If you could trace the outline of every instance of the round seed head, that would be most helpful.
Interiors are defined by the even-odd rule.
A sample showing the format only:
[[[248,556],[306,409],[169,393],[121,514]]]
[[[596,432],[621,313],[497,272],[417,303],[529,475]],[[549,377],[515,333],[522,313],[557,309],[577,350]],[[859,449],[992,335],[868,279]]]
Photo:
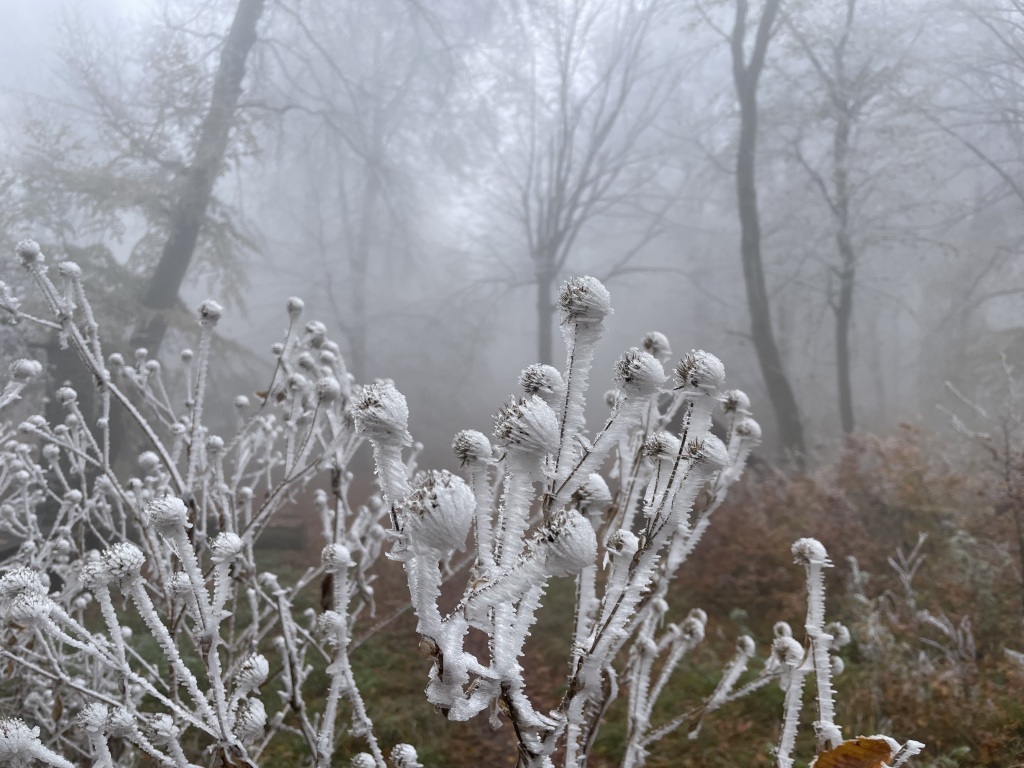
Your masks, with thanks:
[[[459,459],[462,466],[479,462],[489,463],[492,459],[492,448],[486,436],[475,430],[461,430],[454,438],[452,448],[454,455]]]
[[[411,437],[407,432],[409,412],[406,400],[390,380],[383,380],[363,387],[356,395],[352,411],[357,433],[373,441],[385,442],[391,440],[397,440],[406,445],[411,444]]]
[[[404,533],[408,534],[409,544],[414,551],[427,552],[443,557],[455,549],[463,547],[475,514],[475,499],[471,489],[461,478],[446,471],[431,470],[417,475],[413,482],[413,490],[395,507]]]
[[[662,365],[660,361],[649,353],[634,347],[622,355],[615,364],[615,379],[630,396],[639,397],[652,395],[663,386],[667,378]]]
[[[721,398],[721,390],[725,382],[725,372],[723,363],[715,356],[702,350],[693,350],[678,363],[675,369],[676,387],[694,395],[703,395],[717,398]]]
[[[672,356],[672,351],[669,341],[665,335],[657,331],[653,331],[646,334],[642,342],[643,349],[664,364],[670,360]]]
[[[567,509],[556,513],[548,524],[538,532],[538,546],[543,547],[545,555],[545,569],[551,576],[568,576],[577,574],[584,568],[593,564],[596,557],[597,545],[594,529],[588,520],[575,509]]]
[[[519,450],[529,453],[544,455],[557,449],[559,438],[559,430],[557,418],[550,406],[537,396],[517,400],[512,398],[500,410],[494,418],[494,434],[500,443],[511,450]]]
[[[587,324],[601,322],[605,316],[611,312],[610,294],[600,281],[590,276],[572,277],[560,287],[557,299],[558,306],[566,320]]]

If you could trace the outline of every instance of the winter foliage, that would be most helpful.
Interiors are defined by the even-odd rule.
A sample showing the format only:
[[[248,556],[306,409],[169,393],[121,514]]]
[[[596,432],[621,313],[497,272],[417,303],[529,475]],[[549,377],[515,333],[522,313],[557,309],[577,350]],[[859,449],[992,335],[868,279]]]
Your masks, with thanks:
[[[18,245],[20,263],[50,311],[47,318],[23,314],[13,294],[0,284],[0,306],[20,322],[39,324],[76,352],[95,389],[88,397],[63,384],[52,394],[64,412],[58,423],[37,414],[0,427],[0,533],[22,543],[0,566],[0,710],[20,715],[0,718],[0,765],[258,765],[269,744],[285,733],[301,737],[312,765],[419,767],[415,746],[401,743],[385,752],[373,724],[374,702],[360,696],[350,656],[354,625],[375,611],[374,568],[389,568],[381,554],[401,564],[430,668],[422,681],[428,701],[449,721],[487,716],[495,727],[512,722],[521,766],[584,766],[613,700],[627,702],[627,741],[622,766],[643,766],[650,745],[682,726],[696,735],[705,719],[761,686],[776,682],[786,693],[776,765],[791,767],[807,679],[815,681],[818,760],[857,748],[836,726],[833,678],[843,666],[834,652],[850,638],[845,626],[826,622],[823,572],[832,565],[821,543],[805,537],[792,546],[807,579],[807,612],[802,643],[781,620],[759,673],[743,677],[755,656],[755,640],[742,635],[715,691],[700,709],[655,723],[654,708],[674,671],[704,638],[708,616],[697,607],[681,622],[665,624],[670,585],[705,531],[762,435],[742,391],[726,389],[722,362],[705,351],[691,351],[674,365],[667,338],[653,332],[617,360],[604,423],[590,434],[584,424],[594,353],[611,306],[608,291],[594,277],[573,278],[561,287],[557,301],[567,353],[565,369],[530,365],[493,420],[494,444],[478,430],[460,430],[451,445],[463,473],[417,469],[406,400],[390,380],[356,384],[322,323],[302,321],[303,302],[289,298],[285,339],[274,346],[275,371],[265,392],[235,398],[235,432],[214,435],[207,419],[212,341],[223,309],[210,300],[199,308],[197,351],[180,355],[189,391],[181,410],[170,395],[164,364],[135,349],[132,360],[104,350],[79,267],[67,261],[49,270],[39,246],[29,240]],[[577,587],[569,670],[558,707],[540,712],[523,678],[523,648],[553,579],[573,579]],[[258,567],[253,549],[273,519],[313,483],[322,559],[291,584]],[[12,361],[0,398],[5,417],[43,372],[38,361]],[[364,442],[372,448],[379,494],[361,503],[353,497],[352,457]],[[922,745],[873,737],[892,767],[904,764]],[[315,669],[330,679],[325,700],[312,701],[303,688]],[[322,611],[298,609],[299,596],[323,582]],[[454,611],[441,610],[441,590],[459,580],[465,584]],[[363,742],[363,753],[335,754],[343,731]],[[143,445],[131,462],[121,448]]]

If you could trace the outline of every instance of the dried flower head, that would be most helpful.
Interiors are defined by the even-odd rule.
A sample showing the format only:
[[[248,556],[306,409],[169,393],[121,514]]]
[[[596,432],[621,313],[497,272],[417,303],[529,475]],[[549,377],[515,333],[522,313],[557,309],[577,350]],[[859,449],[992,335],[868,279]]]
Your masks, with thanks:
[[[208,299],[200,304],[198,311],[198,321],[201,326],[206,327],[214,327],[220,319],[223,313],[223,307],[215,301]]]
[[[331,376],[324,376],[317,380],[315,386],[315,390],[317,399],[322,402],[328,403],[336,401],[340,398],[342,391],[341,385],[335,377]]]
[[[9,373],[12,379],[17,382],[27,382],[41,375],[42,371],[42,366],[38,361],[30,359],[23,358],[14,361],[9,367]]]
[[[692,441],[687,444],[687,453],[694,462],[716,469],[720,469],[729,465],[731,460],[725,445],[717,436],[709,433],[699,440]]]
[[[486,436],[475,430],[463,430],[456,434],[452,444],[453,454],[459,459],[462,466],[478,462],[490,462],[492,458],[492,448]]]
[[[58,264],[57,269],[58,273],[63,277],[74,279],[80,278],[82,274],[82,269],[78,264],[72,261],[64,261]]]
[[[348,548],[339,543],[326,544],[322,551],[322,563],[325,570],[330,573],[337,573],[355,565]]]
[[[622,388],[630,395],[639,397],[648,396],[658,391],[664,384],[667,378],[662,365],[660,361],[649,353],[634,347],[624,353],[615,364],[615,378]]]
[[[0,579],[0,599],[10,599],[21,593],[27,592],[45,595],[46,591],[38,574],[27,566],[18,566],[4,574]]]
[[[42,253],[38,242],[30,239],[26,239],[19,242],[16,246],[16,251],[24,266],[29,267],[42,261]]]
[[[724,412],[736,414],[749,415],[750,411],[750,401],[746,393],[738,389],[733,389],[723,392],[724,398],[722,406]]]
[[[53,607],[52,601],[45,595],[38,592],[25,591],[18,594],[12,601],[7,613],[9,619],[20,625],[27,626],[32,626],[48,618]]]
[[[406,445],[411,444],[411,437],[407,432],[409,412],[405,397],[398,391],[390,380],[381,380],[361,388],[355,397],[352,413],[357,433],[373,441],[383,442],[397,440]]]
[[[394,746],[390,754],[391,759],[396,768],[423,768],[418,761],[418,754],[416,750],[413,746],[406,743],[399,743]]]
[[[376,768],[377,764],[373,756],[368,753],[363,752],[357,754],[351,759],[351,768]]]
[[[212,560],[216,563],[224,563],[233,561],[242,553],[243,545],[242,539],[236,533],[228,531],[222,531],[214,537],[210,543],[210,548]]]
[[[267,715],[265,707],[260,699],[253,697],[248,697],[238,702],[235,718],[235,731],[241,737],[243,741],[252,742],[262,737],[267,721]]]
[[[646,439],[642,450],[644,455],[653,461],[673,461],[679,453],[681,446],[681,439],[666,431],[659,431]]]
[[[777,661],[789,667],[795,667],[799,665],[803,659],[804,655],[804,651],[803,647],[800,643],[790,636],[777,636],[773,642],[772,647],[772,652]]]
[[[524,369],[519,376],[519,383],[526,396],[538,395],[551,405],[551,400],[560,397],[564,392],[564,380],[560,372],[551,365],[541,364],[533,364]]]
[[[536,395],[529,398],[510,399],[494,418],[494,436],[504,445],[509,448],[537,454],[551,453],[557,448],[559,439],[559,430],[557,418],[550,406]]]
[[[606,543],[606,549],[609,554],[616,556],[624,556],[627,558],[632,558],[639,548],[639,539],[635,534],[626,529],[619,529],[609,536]]]
[[[657,331],[653,331],[646,334],[642,341],[642,348],[647,352],[656,358],[662,363],[666,363],[672,356],[672,350],[668,338],[662,333]]]
[[[80,727],[92,733],[101,734],[105,732],[108,726],[109,716],[109,709],[105,704],[93,702],[86,705],[79,713],[77,720]]]
[[[597,545],[595,532],[589,521],[574,508],[558,511],[552,518],[538,533],[537,546],[544,549],[545,569],[548,574],[554,576],[566,576],[578,574],[583,568],[593,564],[596,557]]]
[[[762,431],[758,422],[752,418],[746,417],[735,426],[735,433],[743,439],[755,444],[760,442],[762,435]]]
[[[572,277],[560,287],[556,303],[567,321],[587,324],[600,322],[611,310],[610,294],[600,281],[590,276]]]
[[[169,532],[179,527],[191,527],[188,521],[188,511],[184,502],[179,498],[168,494],[151,500],[147,505],[145,511],[145,516],[149,524],[161,532]]]
[[[823,566],[831,566],[831,562],[825,549],[821,542],[813,538],[807,537],[796,540],[791,549],[796,564],[805,566],[813,564]]]
[[[591,473],[588,477],[574,493],[573,498],[578,508],[585,512],[600,513],[612,502],[612,494],[604,478],[598,473]]]
[[[120,582],[127,578],[137,576],[145,563],[145,556],[139,547],[130,542],[117,542],[104,551],[99,562],[107,570],[110,579]]]
[[[292,296],[287,299],[286,306],[286,310],[291,320],[293,321],[299,317],[303,311],[305,306],[304,301],[298,297]]]
[[[40,744],[39,738],[39,728],[29,728],[25,722],[18,718],[0,718],[0,765],[18,765],[27,764],[33,757]]]
[[[235,682],[239,688],[248,691],[256,690],[265,682],[269,674],[269,663],[266,657],[258,653],[252,653],[244,660],[240,668]]]
[[[678,389],[682,389],[690,393],[715,397],[721,397],[721,390],[725,382],[725,372],[723,363],[715,356],[702,350],[693,350],[678,363],[674,371]]]
[[[461,478],[446,471],[432,470],[418,474],[414,479],[411,492],[395,506],[403,531],[408,537],[408,544],[413,550],[443,556],[464,545],[475,514],[475,499],[471,489]]]

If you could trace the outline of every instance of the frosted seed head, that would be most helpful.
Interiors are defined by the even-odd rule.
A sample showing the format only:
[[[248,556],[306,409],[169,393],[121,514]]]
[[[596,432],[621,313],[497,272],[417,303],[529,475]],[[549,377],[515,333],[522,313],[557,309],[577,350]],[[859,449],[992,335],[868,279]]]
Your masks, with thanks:
[[[579,509],[586,513],[601,513],[612,503],[612,495],[603,477],[597,473],[591,473],[586,480],[576,491],[573,495],[573,499]]]
[[[205,445],[207,452],[215,456],[223,453],[225,449],[225,444],[223,438],[218,435],[209,435],[205,441]]]
[[[77,718],[79,726],[90,733],[101,734],[105,732],[108,726],[109,716],[109,709],[105,704],[99,703],[88,703],[80,712]]]
[[[736,648],[737,654],[748,657],[752,656],[755,651],[755,644],[753,639],[748,635],[742,635],[737,639]]]
[[[830,664],[832,675],[837,676],[841,675],[845,670],[845,662],[839,655],[832,655],[830,658]]]
[[[557,418],[550,406],[536,395],[529,398],[511,399],[502,407],[494,418],[494,434],[500,443],[511,450],[520,450],[524,452],[541,455],[553,452],[557,449],[559,438],[559,430]]]
[[[45,595],[46,591],[38,574],[34,571],[25,566],[18,566],[4,574],[0,579],[0,599],[10,599],[21,593],[32,593]]]
[[[762,436],[762,431],[758,422],[752,418],[746,417],[735,426],[735,433],[745,440],[755,445],[760,443]]]
[[[290,320],[294,321],[300,316],[304,309],[304,301],[298,297],[292,296],[287,299],[286,308]]]
[[[228,531],[223,531],[216,535],[210,543],[211,557],[215,563],[229,563],[236,559],[242,552],[243,548],[243,543],[241,538],[236,533]]]
[[[169,494],[151,500],[147,505],[145,511],[145,516],[150,525],[162,532],[172,530],[179,527],[187,528],[192,526],[188,521],[188,511],[184,502],[175,496]]]
[[[792,629],[789,623],[782,621],[778,621],[773,627],[773,633],[775,638],[783,637],[787,637],[791,638],[793,636]]]
[[[791,550],[796,564],[807,566],[812,564],[822,566],[831,566],[832,564],[824,547],[821,542],[813,538],[807,537],[798,540],[794,543]]]
[[[560,287],[557,299],[557,304],[565,320],[588,324],[601,322],[605,316],[611,312],[610,294],[600,281],[590,276],[572,277]]]
[[[662,365],[653,355],[634,347],[623,354],[615,364],[615,379],[628,394],[635,397],[640,397],[652,395],[664,385],[667,378]]]
[[[681,627],[681,631],[684,638],[689,642],[693,644],[699,643],[704,639],[706,627],[706,623],[698,619],[700,618],[691,615],[684,620]]]
[[[118,542],[105,550],[99,562],[108,572],[110,579],[120,582],[127,578],[137,576],[145,563],[145,556],[139,547],[130,542]]]
[[[662,333],[657,331],[653,331],[646,334],[642,341],[642,349],[647,352],[664,364],[670,360],[672,356],[672,350],[668,338]]]
[[[317,380],[315,387],[316,396],[318,400],[325,403],[329,403],[337,401],[340,397],[342,393],[341,386],[337,379],[332,376],[326,376]]]
[[[404,743],[400,743],[395,745],[390,754],[391,759],[396,768],[423,768],[418,761],[418,754],[415,748],[408,744]]]
[[[234,406],[238,411],[243,411],[249,407],[250,401],[248,397],[244,395],[239,395],[234,398]]]
[[[843,624],[839,622],[829,622],[823,630],[833,638],[830,644],[830,650],[836,651],[847,645],[851,642],[851,634],[848,628]]]
[[[351,764],[352,768],[376,768],[376,760],[369,754],[364,752],[356,754],[352,759]]]
[[[350,567],[355,565],[348,548],[341,544],[337,543],[332,543],[325,546],[322,551],[322,563],[325,570],[330,573],[339,573]]]
[[[108,358],[108,364],[111,369],[118,370],[124,367],[125,363],[123,355],[119,353],[112,353]]]
[[[110,572],[106,564],[100,557],[86,561],[82,566],[80,572],[80,579],[83,585],[89,590],[94,591],[98,589],[107,587],[113,580],[114,576]]]
[[[36,749],[40,746],[39,735],[39,728],[29,728],[24,721],[18,718],[0,718],[0,764],[20,764],[24,761],[31,761]]]
[[[746,393],[738,389],[731,389],[723,393],[724,399],[722,403],[723,412],[728,413],[749,415],[750,411],[750,401]]]
[[[42,366],[38,361],[30,359],[22,358],[15,361],[9,365],[9,375],[14,381],[23,383],[31,380],[42,374]]]
[[[609,554],[618,557],[623,556],[628,559],[632,558],[639,548],[639,540],[637,536],[630,531],[625,529],[619,529],[610,535],[606,544],[606,549]]]
[[[139,469],[145,474],[152,474],[160,465],[160,460],[158,455],[152,451],[145,451],[139,455],[137,462]]]
[[[533,364],[524,369],[519,376],[519,383],[526,396],[538,395],[550,404],[551,400],[564,394],[564,381],[560,372],[551,365],[541,364]]]
[[[477,430],[463,430],[456,434],[452,444],[453,454],[459,459],[462,466],[479,462],[491,463],[492,459],[492,448],[487,437]]]
[[[306,339],[311,347],[319,349],[324,344],[327,338],[327,330],[325,325],[319,321],[311,321],[305,327]]]
[[[24,591],[18,594],[11,602],[8,612],[8,617],[16,623],[25,626],[33,626],[43,621],[49,617],[53,604],[47,596],[39,592]]]
[[[123,707],[118,707],[110,712],[107,722],[107,726],[112,736],[123,737],[132,734],[135,730],[135,719],[128,710]]]
[[[597,545],[594,529],[588,520],[575,509],[566,509],[556,513],[549,522],[538,533],[537,548],[543,548],[545,560],[545,571],[552,576],[569,576],[577,574],[584,568],[593,564],[596,557]]]
[[[772,649],[773,656],[780,662],[790,667],[796,667],[802,662],[804,654],[803,646],[791,636],[777,636],[773,642]]]
[[[237,687],[249,691],[258,689],[266,680],[269,674],[269,663],[266,657],[258,653],[254,653],[245,658],[239,670],[237,678]]]
[[[661,431],[652,435],[645,440],[642,451],[645,456],[655,462],[666,461],[674,461],[679,453],[681,446],[681,440],[667,431]]]
[[[383,442],[398,441],[405,445],[411,444],[411,437],[407,431],[409,412],[405,397],[398,391],[390,380],[383,380],[362,387],[355,396],[352,413],[357,433],[373,441]]]
[[[724,444],[717,436],[709,433],[699,440],[688,443],[687,452],[693,461],[714,469],[721,469],[729,465],[731,460]]]
[[[82,269],[78,264],[72,261],[65,261],[58,264],[57,271],[61,276],[72,279],[79,279],[82,274]]]
[[[604,399],[605,403],[608,408],[614,408],[618,401],[619,391],[613,389],[605,391]]]
[[[42,455],[45,460],[49,462],[53,462],[58,460],[60,456],[60,449],[57,445],[51,443],[45,444],[42,449]]]
[[[214,327],[220,319],[223,313],[223,307],[215,301],[209,299],[201,303],[198,309],[198,321],[201,326],[206,327]]]
[[[347,619],[337,612],[332,610],[326,610],[317,617],[317,630],[320,635],[325,638],[329,645],[336,647],[347,632]]]
[[[709,396],[716,398],[722,398],[721,390],[725,383],[725,372],[723,363],[715,356],[702,350],[693,350],[678,363],[675,369],[676,389],[682,389],[689,394]]]
[[[452,551],[463,547],[475,515],[475,500],[472,491],[463,479],[446,471],[429,470],[414,477],[412,491],[396,505],[395,509],[410,547],[415,551],[436,555],[439,559]]]
[[[39,243],[31,239],[27,239],[19,242],[16,247],[16,252],[25,267],[27,267],[42,262],[43,257]]]
[[[238,702],[235,718],[235,731],[245,741],[254,741],[262,736],[267,722],[267,714],[264,705],[260,699],[253,697],[248,697]]]

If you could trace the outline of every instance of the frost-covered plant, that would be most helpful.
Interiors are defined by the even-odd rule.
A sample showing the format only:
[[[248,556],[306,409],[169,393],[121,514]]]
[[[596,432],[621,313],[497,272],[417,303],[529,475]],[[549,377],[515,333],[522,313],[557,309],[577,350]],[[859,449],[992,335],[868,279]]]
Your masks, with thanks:
[[[354,430],[351,403],[366,400],[345,369],[339,350],[319,321],[302,324],[303,302],[288,299],[288,331],[273,350],[277,368],[259,401],[236,397],[237,429],[230,437],[211,433],[204,419],[213,332],[223,310],[212,300],[200,305],[198,350],[181,354],[189,390],[182,410],[174,406],[161,364],[137,349],[130,365],[120,353],[105,355],[78,266],[66,261],[50,272],[37,244],[26,240],[17,249],[21,263],[51,312],[50,318],[25,316],[11,293],[0,286],[1,306],[19,321],[41,324],[74,350],[93,379],[98,393],[95,414],[80,404],[78,392],[65,384],[54,395],[66,414],[58,424],[33,415],[12,430],[4,426],[0,446],[0,533],[22,543],[0,569],[0,659],[5,671],[0,689],[0,712],[15,712],[26,720],[0,720],[0,763],[35,760],[68,766],[53,753],[73,754],[96,766],[131,765],[145,760],[185,768],[205,754],[226,765],[254,765],[278,733],[298,733],[317,765],[329,765],[338,737],[339,704],[344,700],[352,714],[350,732],[367,743],[369,765],[387,765],[354,680],[348,652],[355,617],[375,604],[369,569],[382,551],[381,505],[350,507],[348,463],[363,439]],[[285,588],[271,571],[257,571],[253,548],[275,516],[314,477],[329,477],[332,493],[315,492],[324,545],[322,561]],[[42,368],[35,360],[17,360],[0,395],[0,410],[12,404]],[[323,576],[328,577],[330,609],[319,615],[295,610],[297,595]],[[114,465],[111,443],[126,432],[141,433],[144,448],[131,468]],[[330,678],[326,702],[307,703],[303,685],[317,666]],[[416,765],[415,750],[403,744],[393,765]],[[143,631],[156,649],[145,655],[133,639]],[[122,745],[116,760],[108,743]]]
[[[696,608],[682,622],[665,626],[670,586],[761,437],[743,392],[725,389],[724,367],[712,354],[694,350],[665,374],[671,351],[664,335],[653,332],[617,360],[607,419],[595,435],[586,434],[584,414],[594,352],[611,304],[607,290],[594,278],[574,278],[558,294],[568,355],[565,370],[531,365],[519,378],[523,393],[504,404],[493,422],[497,449],[480,431],[460,431],[452,444],[466,478],[435,470],[416,472],[405,399],[389,380],[355,385],[321,323],[301,324],[302,301],[288,300],[288,331],[274,349],[276,371],[256,402],[236,397],[237,430],[227,438],[210,432],[205,415],[213,332],[223,310],[212,300],[200,305],[198,351],[181,354],[189,388],[182,411],[175,407],[160,364],[138,349],[131,365],[118,353],[105,356],[77,265],[61,263],[54,283],[36,243],[23,242],[18,257],[51,311],[51,319],[25,316],[2,285],[0,308],[49,329],[77,353],[97,388],[95,413],[83,406],[71,385],[54,393],[65,414],[60,424],[32,415],[0,441],[0,532],[22,541],[16,554],[0,567],[0,713],[17,712],[22,719],[0,718],[0,763],[70,765],[67,755],[96,766],[154,763],[185,768],[196,763],[255,766],[276,736],[293,733],[306,742],[310,763],[326,767],[335,756],[342,710],[352,713],[348,732],[367,746],[350,760],[357,768],[421,768],[415,748],[399,743],[385,758],[355,680],[349,653],[355,620],[375,607],[370,569],[391,537],[389,557],[403,564],[422,642],[433,658],[425,695],[452,721],[488,711],[495,727],[504,713],[514,726],[522,766],[551,766],[559,750],[566,766],[585,766],[609,707],[624,688],[628,696],[626,766],[643,766],[649,744],[745,693],[777,678],[788,692],[778,765],[790,766],[805,676],[817,682],[819,749],[843,748],[835,722],[831,677],[842,630],[824,624],[824,549],[812,539],[800,540],[793,550],[808,572],[807,650],[780,623],[772,655],[757,679],[736,688],[754,652],[753,641],[742,637],[717,689],[701,710],[654,727],[651,714],[675,669],[704,636],[707,616]],[[569,671],[562,701],[550,712],[539,712],[525,688],[522,652],[550,580],[574,577],[577,595]],[[254,546],[278,512],[316,476],[327,476],[331,492],[316,491],[315,505],[324,542],[321,561],[288,586],[256,565]],[[381,499],[355,508],[350,504],[348,463],[364,440],[372,446]],[[439,607],[440,592],[472,530],[471,572],[457,608],[445,616]],[[0,410],[14,403],[42,368],[32,360],[18,360],[0,392]],[[114,443],[129,431],[140,435],[145,447],[127,470],[112,459]],[[319,579],[323,585],[321,614],[295,609],[300,593]],[[306,683],[316,668],[330,681],[323,701],[309,700]],[[489,651],[482,659],[466,649],[471,633],[486,634]],[[912,743],[892,756],[897,766],[916,749]]]

